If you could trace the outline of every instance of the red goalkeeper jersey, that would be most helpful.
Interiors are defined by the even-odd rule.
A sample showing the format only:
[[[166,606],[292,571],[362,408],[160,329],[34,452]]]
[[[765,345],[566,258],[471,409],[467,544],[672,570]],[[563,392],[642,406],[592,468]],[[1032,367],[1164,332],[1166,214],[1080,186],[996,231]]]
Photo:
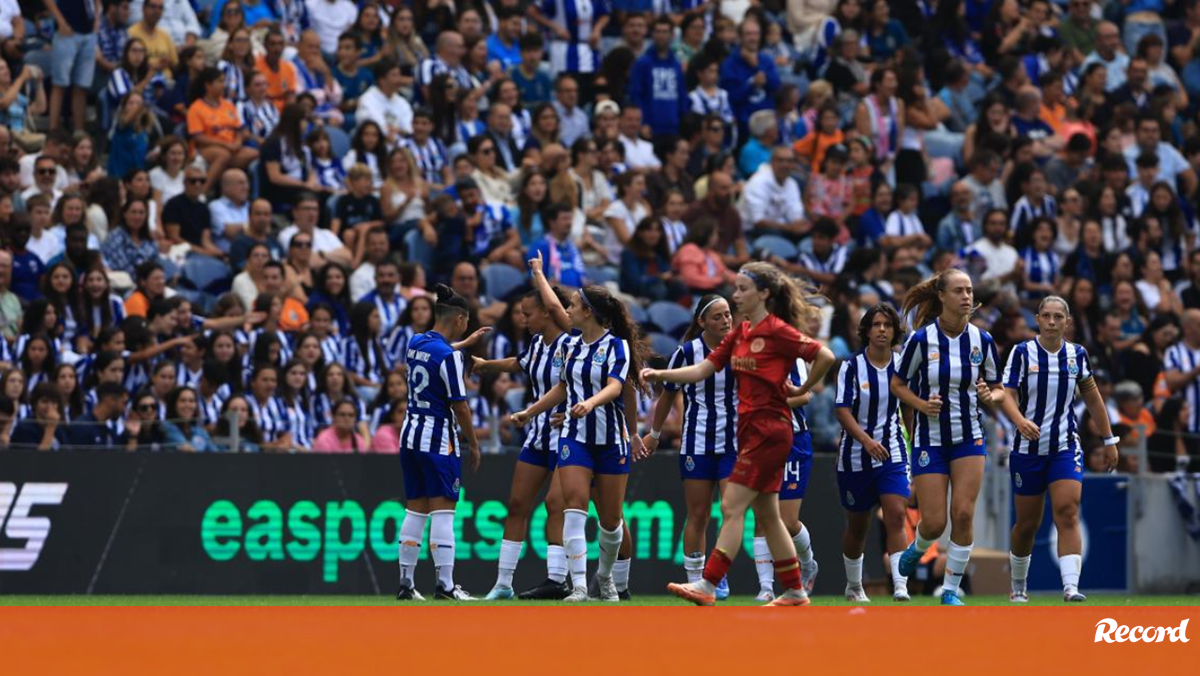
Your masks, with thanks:
[[[798,357],[810,362],[816,357],[821,345],[774,315],[769,315],[752,329],[750,322],[745,322],[731,330],[719,346],[707,358],[720,370],[730,363],[737,377],[738,415],[746,416],[756,412],[778,413],[782,417],[791,417],[791,410],[787,404],[786,384],[792,367]]]

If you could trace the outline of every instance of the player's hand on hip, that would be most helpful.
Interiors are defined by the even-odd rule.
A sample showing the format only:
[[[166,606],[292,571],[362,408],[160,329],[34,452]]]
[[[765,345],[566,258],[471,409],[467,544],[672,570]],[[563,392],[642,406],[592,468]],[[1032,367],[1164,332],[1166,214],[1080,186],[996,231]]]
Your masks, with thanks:
[[[1040,428],[1038,426],[1027,419],[1024,419],[1016,425],[1017,432],[1024,438],[1030,441],[1036,441],[1040,436]]]
[[[864,445],[866,452],[874,459],[882,461],[886,461],[889,457],[889,453],[882,443],[874,439],[870,439],[868,443]]]
[[[921,412],[930,417],[936,417],[940,415],[942,404],[942,400],[940,395],[935,394],[930,396],[930,398],[924,402],[921,408]]]

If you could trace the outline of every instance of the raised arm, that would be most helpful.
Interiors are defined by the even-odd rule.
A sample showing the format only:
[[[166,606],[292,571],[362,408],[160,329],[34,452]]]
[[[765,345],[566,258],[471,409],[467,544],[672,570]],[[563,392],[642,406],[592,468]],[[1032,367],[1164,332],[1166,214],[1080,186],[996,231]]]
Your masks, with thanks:
[[[566,310],[562,305],[544,274],[542,255],[540,249],[536,258],[530,259],[528,263],[531,272],[533,283],[539,294],[543,305],[549,313],[556,326],[564,332],[570,331],[570,322]]]

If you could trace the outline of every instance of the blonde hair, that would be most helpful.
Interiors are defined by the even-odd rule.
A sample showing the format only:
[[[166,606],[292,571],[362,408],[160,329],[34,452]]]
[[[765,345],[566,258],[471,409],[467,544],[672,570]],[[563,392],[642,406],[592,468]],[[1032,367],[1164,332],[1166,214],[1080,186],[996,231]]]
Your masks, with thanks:
[[[372,173],[370,168],[366,164],[360,163],[356,163],[351,167],[347,173],[347,179],[351,181],[363,179],[372,179]]]
[[[930,323],[940,315],[943,309],[940,294],[946,287],[946,280],[950,275],[959,274],[970,278],[965,272],[955,269],[947,269],[912,287],[907,291],[902,309],[902,315],[907,316],[913,311],[913,324],[909,329],[914,330]],[[975,312],[980,306],[976,305],[971,308],[971,313]]]
[[[767,311],[775,315],[788,324],[803,332],[808,333],[808,323],[819,314],[819,309],[815,303],[822,297],[811,289],[809,285],[785,274],[772,264],[763,262],[753,262],[742,266],[739,272],[752,280],[758,289],[767,290],[769,295],[765,302]]]

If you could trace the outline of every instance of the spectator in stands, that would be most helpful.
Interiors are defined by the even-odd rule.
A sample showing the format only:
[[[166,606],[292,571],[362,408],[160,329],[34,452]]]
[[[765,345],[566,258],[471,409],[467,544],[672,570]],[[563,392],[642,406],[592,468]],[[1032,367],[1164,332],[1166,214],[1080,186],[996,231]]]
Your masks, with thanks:
[[[687,236],[682,245],[673,257],[672,266],[681,282],[697,295],[716,292],[722,295],[729,295],[737,273],[729,269],[725,264],[718,246],[720,236],[715,220],[707,216],[701,216],[690,225]]]
[[[11,342],[15,339],[22,321],[23,311],[20,298],[10,289],[13,277],[14,255],[7,251],[0,250],[0,337]]]
[[[559,140],[563,145],[569,147],[578,139],[590,136],[590,126],[587,114],[579,105],[580,91],[579,79],[570,75],[562,74],[556,81],[554,93],[555,97],[551,104],[558,117]]]
[[[688,107],[688,100],[682,66],[671,48],[674,35],[674,24],[668,15],[658,15],[653,23],[652,34],[653,46],[638,58],[634,65],[630,81],[630,100],[644,111],[644,122],[650,129],[653,135],[674,135],[679,133],[679,126]]]
[[[137,449],[137,436],[140,431],[141,423],[137,416],[130,416],[124,423],[124,430],[119,433],[115,431],[116,425],[108,424],[118,422],[125,411],[128,394],[121,384],[110,382],[105,382],[98,385],[95,391],[97,400],[91,412],[86,414],[67,428],[66,446],[78,450],[112,449],[122,447],[131,451]]]
[[[619,142],[624,148],[625,162],[631,170],[648,172],[655,171],[661,168],[661,163],[654,151],[654,144],[640,137],[643,131],[642,118],[642,111],[635,105],[629,104],[622,108],[619,125]]]
[[[286,249],[292,236],[298,232],[305,232],[313,236],[314,247],[313,266],[319,268],[331,261],[347,265],[352,261],[353,256],[338,237],[330,229],[317,226],[320,213],[319,199],[313,193],[301,193],[297,199],[292,214],[293,224],[283,229],[278,236],[279,244]]]
[[[224,401],[215,426],[214,440],[217,444],[217,450],[238,452],[257,453],[264,449],[263,434],[248,403],[247,397],[240,394],[235,394]],[[234,444],[235,430],[237,442]]]
[[[690,147],[688,141],[679,136],[664,134],[655,141],[655,153],[661,164],[661,170],[650,174],[647,179],[647,197],[650,205],[657,210],[661,209],[666,200],[666,195],[671,191],[679,191],[687,203],[695,200],[694,178],[687,173],[687,166],[690,155]]]
[[[259,150],[242,145],[249,134],[233,103],[225,98],[225,83],[223,74],[215,68],[206,68],[196,80],[193,92],[194,99],[188,110],[187,121],[187,132],[198,155],[204,159],[208,166],[206,192],[211,189],[227,167],[246,169],[259,155]]]
[[[34,387],[30,400],[33,411],[33,417],[22,420],[17,424],[11,435],[11,446],[18,449],[43,451],[58,450],[67,443],[66,420],[64,413],[62,399],[55,384],[50,382],[42,382]]]
[[[350,279],[350,298],[356,303],[373,290],[376,284],[375,277],[376,266],[388,260],[391,252],[389,239],[387,231],[381,227],[369,229],[363,240],[364,244],[359,254],[356,258],[357,264]]]
[[[355,113],[356,123],[361,127],[362,123],[368,121],[375,122],[385,134],[388,141],[394,145],[402,136],[410,135],[413,130],[413,110],[408,101],[399,95],[401,85],[402,75],[399,63],[385,58],[374,67],[375,84],[360,97]]]
[[[45,264],[37,254],[25,248],[33,229],[28,214],[21,212],[15,212],[10,221],[10,229],[12,260],[11,288],[14,293],[24,301],[30,301],[40,297],[40,278],[46,269]]]
[[[355,24],[359,11],[355,4],[349,0],[314,0],[307,3],[309,20],[319,39],[320,50],[327,55],[333,55],[337,48],[338,36],[351,29]],[[378,12],[377,6],[374,12]]]
[[[763,110],[755,113],[751,116],[747,127],[750,139],[741,149],[738,159],[738,170],[740,175],[747,178],[751,178],[760,167],[770,161],[772,148],[776,146],[779,140],[779,124],[775,112],[770,110]]]
[[[267,97],[275,106],[281,112],[285,104],[293,102],[299,91],[297,71],[293,63],[283,58],[286,41],[281,31],[275,27],[268,29],[264,42],[265,51],[257,59],[255,69],[267,78]]]
[[[57,186],[56,177],[61,168],[52,157],[43,154],[37,157],[34,167],[34,184],[20,194],[21,203],[25,210],[29,208],[30,201],[35,195],[39,195],[46,199],[48,208],[52,211],[63,194]]]
[[[165,443],[169,449],[188,452],[210,452],[218,450],[210,435],[201,423],[199,416],[198,392],[192,387],[178,387],[171,390],[166,399],[167,417],[161,424]]]
[[[357,430],[359,413],[358,408],[353,401],[343,399],[335,403],[333,414],[333,424],[320,432],[313,443],[313,451],[327,453],[361,453],[370,449],[370,445],[366,438],[360,435]]]
[[[221,179],[221,198],[210,202],[208,206],[211,220],[211,233],[207,244],[219,251],[222,258],[228,251],[233,239],[244,231],[249,221],[249,202],[250,184],[246,172],[232,167],[224,173]]]
[[[797,240],[807,233],[810,227],[800,195],[799,187],[791,176],[795,163],[794,151],[789,147],[777,147],[772,150],[769,162],[762,165],[746,184],[740,209],[743,228],[757,236],[767,234],[781,235]]]
[[[213,238],[211,210],[219,200],[207,205],[203,202],[204,188],[207,180],[204,170],[191,164],[184,172],[184,191],[167,202],[163,211],[164,239],[172,245],[189,244],[191,251],[219,258],[224,257],[224,252],[216,246]],[[221,182],[224,187],[225,178]]]
[[[108,238],[103,242],[101,250],[106,264],[109,269],[133,275],[136,268],[146,261],[153,260],[159,253],[149,228],[147,203],[140,199],[132,199],[125,204],[121,211],[121,220],[119,226],[109,234]]]

